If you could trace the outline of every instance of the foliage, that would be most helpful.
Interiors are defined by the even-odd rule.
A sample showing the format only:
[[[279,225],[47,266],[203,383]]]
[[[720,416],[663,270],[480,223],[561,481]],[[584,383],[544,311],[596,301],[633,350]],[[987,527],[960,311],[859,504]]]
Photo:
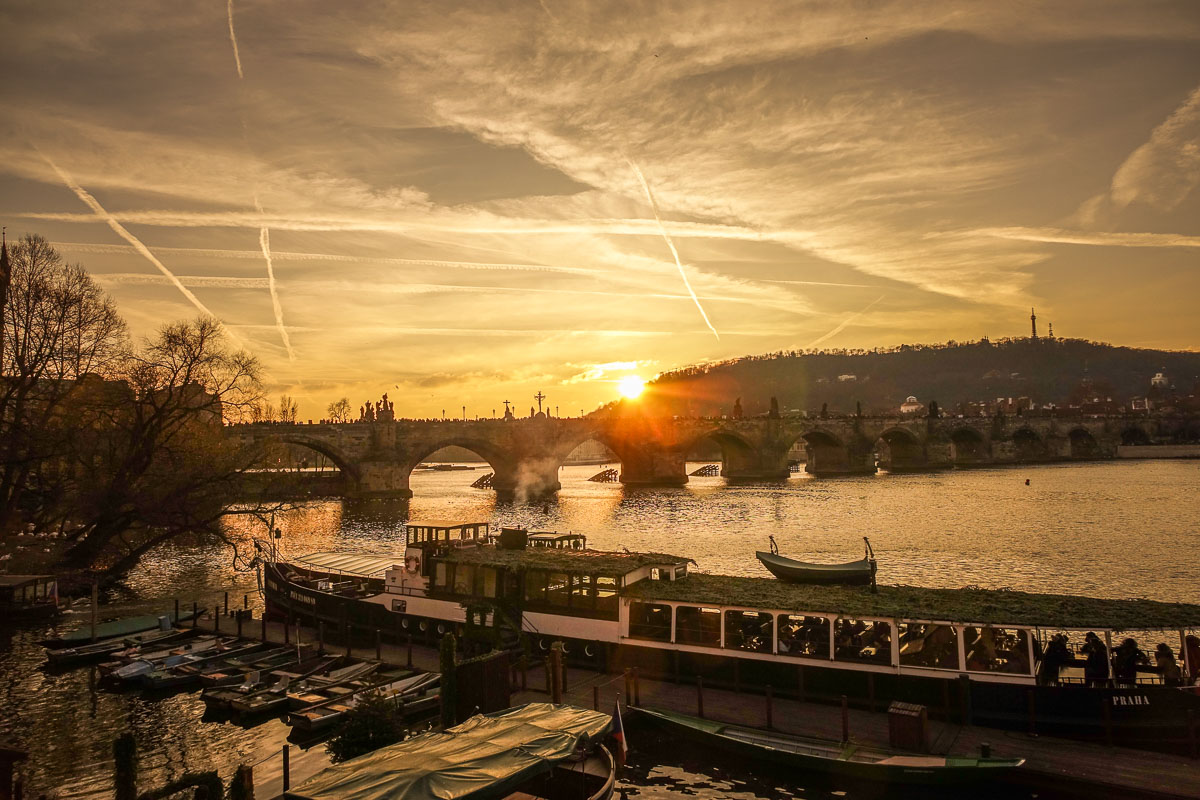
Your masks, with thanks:
[[[859,400],[867,413],[894,412],[907,395],[914,395],[924,402],[936,399],[947,412],[964,402],[1026,396],[1039,403],[1065,403],[1086,377],[1097,387],[1106,387],[1117,402],[1151,394],[1150,377],[1164,370],[1182,394],[1192,391],[1200,373],[1200,353],[1133,348],[1076,339],[1011,339],[905,345],[874,349],[782,351],[696,365],[660,374],[648,387],[638,404],[658,408],[662,413],[698,416],[729,415],[735,398],[742,395],[746,416],[768,412],[769,396],[777,396],[785,414],[795,410],[814,412],[827,402],[831,413],[849,412]],[[854,376],[853,380],[839,381],[839,376]]]
[[[977,588],[945,589],[880,585],[876,594],[867,587],[790,584],[775,579],[691,573],[681,581],[640,581],[625,591],[633,599],[691,602],[710,605],[727,605],[795,612],[835,613],[850,617],[860,616],[954,622],[1025,625],[1048,627],[1087,627],[1137,630],[1157,628],[1180,629],[1200,625],[1200,605],[1133,599],[1121,600]]]
[[[137,795],[137,762],[136,743],[132,733],[126,732],[117,737],[113,743],[113,750],[115,766],[115,775],[114,800],[133,800]]]
[[[252,766],[243,764],[238,766],[229,786],[227,794],[228,800],[254,800],[254,783]]]
[[[224,787],[216,770],[197,773],[186,773],[181,777],[155,790],[148,791],[138,795],[137,800],[162,800],[178,794],[189,788],[196,789],[192,796],[197,799],[203,795],[207,800],[221,800],[225,795]]]
[[[448,728],[456,724],[457,693],[457,674],[456,641],[453,634],[448,633],[443,636],[440,644],[439,661],[441,675],[440,690],[441,721],[443,728]]]
[[[329,404],[327,411],[327,415],[330,422],[337,423],[344,423],[350,421],[352,409],[348,397],[343,397],[338,400]]]
[[[615,577],[624,575],[643,566],[677,564],[688,562],[688,558],[669,554],[632,552],[628,553],[593,550],[577,550],[543,547],[530,547],[523,550],[512,550],[495,547],[455,548],[445,553],[444,560],[460,563],[471,563],[510,568],[560,570],[574,573]]]
[[[332,763],[340,763],[402,740],[406,732],[403,711],[395,700],[386,698],[374,692],[363,695],[351,710],[347,712],[335,735],[325,746]]]

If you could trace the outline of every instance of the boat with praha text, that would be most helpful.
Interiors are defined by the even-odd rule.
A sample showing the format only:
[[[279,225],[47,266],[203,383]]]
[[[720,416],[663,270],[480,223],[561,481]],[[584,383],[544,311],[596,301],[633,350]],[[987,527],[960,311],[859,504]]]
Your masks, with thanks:
[[[876,587],[787,583],[773,579],[698,573],[686,557],[657,553],[611,552],[588,549],[582,536],[506,530],[493,537],[486,522],[411,522],[403,555],[316,553],[286,558],[264,551],[262,579],[268,614],[280,620],[321,626],[329,640],[380,635],[387,641],[437,643],[447,632],[457,634],[464,654],[494,649],[545,653],[559,641],[569,662],[608,671],[637,666],[642,675],[679,679],[702,676],[706,686],[739,688],[772,687],[776,695],[837,703],[844,694],[858,707],[882,710],[893,700],[926,705],[933,715],[956,721],[1161,749],[1187,749],[1192,719],[1200,720],[1199,659],[1200,605],[1143,600],[1120,600],[975,588],[941,589],[885,585]],[[1144,665],[1116,681],[1084,678],[1084,656],[1073,651],[1049,670],[1047,652],[1064,652],[1062,642],[1079,640],[1086,630],[1108,644],[1128,630],[1159,637],[1180,648],[1178,678]]]

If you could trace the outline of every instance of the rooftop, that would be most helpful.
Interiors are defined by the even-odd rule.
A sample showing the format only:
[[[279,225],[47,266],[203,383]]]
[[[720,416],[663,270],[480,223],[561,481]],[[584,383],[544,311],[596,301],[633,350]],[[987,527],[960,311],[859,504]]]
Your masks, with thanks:
[[[1070,629],[1090,628],[1119,630],[1180,629],[1200,627],[1200,605],[1135,599],[1110,599],[975,588],[947,589],[879,585],[877,595],[865,587],[789,584],[773,579],[691,573],[680,581],[640,581],[623,594],[635,599],[657,600],[816,613],[827,612],[853,617],[906,618],[920,620],[1020,625]]]
[[[362,555],[334,552],[318,552],[294,558],[296,563],[319,572],[326,571],[334,573],[367,577],[381,577],[385,571],[395,565],[404,563],[404,555]]]
[[[54,575],[0,575],[0,587],[14,587],[37,581],[43,581],[54,580]]]
[[[689,562],[686,557],[653,553],[632,553],[533,547],[521,550],[503,549],[493,546],[452,548],[445,558],[449,561],[481,564],[498,567],[557,570],[567,572],[618,577],[646,566],[672,565]]]

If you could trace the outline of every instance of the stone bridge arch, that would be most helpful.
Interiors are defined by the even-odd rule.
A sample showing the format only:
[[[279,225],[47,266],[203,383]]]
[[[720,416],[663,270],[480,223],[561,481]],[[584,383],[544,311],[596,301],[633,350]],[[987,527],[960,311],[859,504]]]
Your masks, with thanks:
[[[711,430],[697,432],[680,443],[677,448],[685,465],[687,457],[701,442],[711,441],[717,444],[721,452],[721,475],[729,480],[740,481],[761,481],[786,479],[791,476],[787,461],[787,453],[791,446],[790,442],[775,441],[767,442],[749,437],[735,428],[720,426]]]
[[[961,426],[953,429],[949,434],[951,445],[951,461],[955,467],[964,467],[982,465],[991,463],[991,450],[989,438],[972,426]]]
[[[284,444],[295,445],[303,447],[323,455],[336,465],[341,473],[350,481],[357,481],[360,476],[359,471],[354,459],[334,445],[321,439],[293,433],[285,433],[275,437],[255,440],[252,446],[262,448],[268,447],[272,444]]]
[[[889,472],[917,471],[927,468],[927,459],[924,445],[917,435],[904,427],[891,427],[879,434],[875,441],[877,448],[879,466]]]
[[[1091,431],[1084,427],[1078,426],[1071,429],[1067,434],[1069,458],[1074,459],[1095,459],[1100,457],[1102,453],[1101,445]]]

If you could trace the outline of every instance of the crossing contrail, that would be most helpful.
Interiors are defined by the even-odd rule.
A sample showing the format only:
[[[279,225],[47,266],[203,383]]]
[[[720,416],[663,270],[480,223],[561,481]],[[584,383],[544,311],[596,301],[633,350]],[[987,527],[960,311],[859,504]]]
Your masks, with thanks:
[[[227,0],[227,11],[229,35],[231,43],[237,71],[239,79],[243,79],[244,77],[234,25],[233,12],[233,0]]]
[[[719,341],[720,335],[712,324],[691,285],[672,240],[662,223],[657,205],[650,188],[640,168],[631,160],[626,160],[638,176],[652,209],[657,225],[673,256],[684,285],[708,328]]]
[[[42,156],[68,188],[118,235],[133,246],[135,250],[158,269],[184,296],[193,306],[203,314],[214,319],[219,318],[209,309],[135,236],[129,231],[88,192],[46,155]],[[222,324],[222,328],[233,338],[241,341]]]
[[[886,295],[881,295],[858,312],[850,315],[832,330],[815,340],[808,345],[809,348],[814,347],[839,333],[843,330],[852,322],[860,317],[885,298]]]

